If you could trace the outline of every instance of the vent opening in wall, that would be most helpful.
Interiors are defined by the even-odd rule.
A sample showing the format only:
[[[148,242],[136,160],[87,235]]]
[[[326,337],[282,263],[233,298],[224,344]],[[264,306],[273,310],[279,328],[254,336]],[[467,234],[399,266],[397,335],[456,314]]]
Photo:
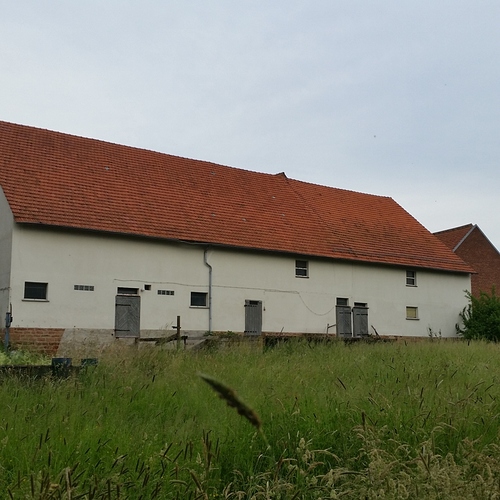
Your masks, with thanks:
[[[92,285],[74,285],[74,290],[79,291],[94,291],[94,286]]]

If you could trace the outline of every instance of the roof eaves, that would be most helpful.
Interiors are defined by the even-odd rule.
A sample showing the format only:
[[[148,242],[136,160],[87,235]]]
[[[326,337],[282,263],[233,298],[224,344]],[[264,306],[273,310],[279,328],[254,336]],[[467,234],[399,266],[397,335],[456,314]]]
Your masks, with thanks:
[[[242,245],[220,242],[163,236],[156,236],[143,233],[128,231],[116,231],[75,225],[59,224],[18,219],[15,223],[34,227],[98,233],[116,236],[129,237],[186,244],[206,247],[210,246],[214,247],[290,255],[299,255],[324,259],[343,262],[353,262],[385,266],[408,267],[448,272],[473,273],[473,269],[460,259],[461,263],[456,263],[434,257],[427,258],[423,256],[416,257],[394,254],[379,255],[374,253],[364,252],[359,253],[350,248],[343,248],[331,253],[309,251],[289,250],[277,247],[270,247]]]

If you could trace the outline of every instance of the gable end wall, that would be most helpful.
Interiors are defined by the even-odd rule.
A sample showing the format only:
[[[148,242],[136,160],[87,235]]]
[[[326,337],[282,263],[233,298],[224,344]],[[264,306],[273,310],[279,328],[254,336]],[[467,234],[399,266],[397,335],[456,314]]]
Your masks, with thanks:
[[[489,293],[494,285],[498,294],[500,291],[500,255],[494,247],[477,227],[476,227],[456,250],[457,255],[472,266],[477,274],[473,274],[471,279],[472,285],[472,293],[476,296],[482,291]]]
[[[12,234],[14,222],[12,213],[6,199],[3,191],[0,186],[0,316],[2,323],[2,329],[5,326],[3,320],[9,308],[12,250]]]

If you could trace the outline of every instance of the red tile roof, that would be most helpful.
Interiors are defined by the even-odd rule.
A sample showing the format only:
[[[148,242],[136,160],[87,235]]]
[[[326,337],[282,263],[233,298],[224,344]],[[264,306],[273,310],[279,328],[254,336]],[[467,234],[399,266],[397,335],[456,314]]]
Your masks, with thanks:
[[[284,174],[273,175],[248,171],[207,162],[189,159],[0,121],[0,182],[16,222],[150,237],[347,260],[464,272],[471,272],[469,267],[391,198],[371,195],[311,184],[287,178]]]

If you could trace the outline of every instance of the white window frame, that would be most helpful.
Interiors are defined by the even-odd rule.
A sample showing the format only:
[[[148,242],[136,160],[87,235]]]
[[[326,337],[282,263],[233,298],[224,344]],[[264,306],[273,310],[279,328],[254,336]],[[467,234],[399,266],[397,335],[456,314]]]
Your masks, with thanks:
[[[208,292],[206,292],[192,291],[190,295],[190,307],[195,308],[207,308],[208,306]],[[199,297],[204,296],[205,299],[204,304],[193,304],[193,298],[196,297],[201,298]]]
[[[416,287],[417,285],[417,272],[414,270],[406,270],[406,286],[411,287]]]
[[[416,306],[406,306],[406,319],[409,320],[419,320],[419,316],[418,307]]]
[[[301,259],[296,259],[295,262],[295,277],[300,278],[309,278],[309,261]]]
[[[48,284],[47,282],[43,282],[25,281],[24,284],[23,300],[27,301],[31,301],[48,302]],[[28,296],[26,295],[27,289],[27,287],[30,288],[30,285],[41,285],[43,286],[44,290],[44,296],[42,297]],[[43,287],[38,287],[41,289]],[[35,288],[37,287],[33,287],[31,288]]]

